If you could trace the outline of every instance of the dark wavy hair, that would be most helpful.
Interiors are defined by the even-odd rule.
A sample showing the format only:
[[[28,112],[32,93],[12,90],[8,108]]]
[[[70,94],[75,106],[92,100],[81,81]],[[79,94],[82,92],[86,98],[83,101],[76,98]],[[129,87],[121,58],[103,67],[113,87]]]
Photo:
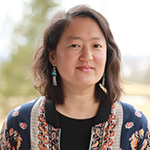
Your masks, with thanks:
[[[84,5],[79,5],[72,8],[67,12],[63,11],[59,12],[52,18],[44,32],[43,42],[41,46],[36,50],[33,59],[33,63],[32,68],[34,81],[33,82],[34,87],[43,95],[48,99],[53,101],[54,102],[59,104],[63,104],[64,98],[65,96],[63,92],[63,87],[62,87],[60,74],[59,74],[57,70],[57,80],[58,84],[57,86],[53,86],[51,71],[52,69],[52,65],[49,60],[49,55],[50,51],[56,51],[56,49],[57,45],[66,25],[70,22],[76,17],[88,17],[96,21],[102,31],[104,36],[106,40],[107,48],[107,59],[105,69],[105,86],[107,90],[107,94],[99,87],[99,83],[102,82],[102,78],[95,86],[95,98],[98,100],[105,99],[109,105],[110,104],[111,104],[119,99],[121,95],[122,89],[120,85],[120,52],[118,47],[115,42],[107,21],[101,14],[88,6]]]

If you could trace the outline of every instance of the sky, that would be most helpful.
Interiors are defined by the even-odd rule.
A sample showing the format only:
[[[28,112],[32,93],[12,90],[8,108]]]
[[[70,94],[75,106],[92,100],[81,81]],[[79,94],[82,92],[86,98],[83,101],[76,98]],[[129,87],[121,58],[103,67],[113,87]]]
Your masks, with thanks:
[[[21,19],[22,17],[22,11],[23,5],[22,0],[0,0],[0,62],[5,59],[7,59],[10,53],[11,49],[9,44],[11,39],[10,38],[14,28]]]
[[[139,56],[146,56],[150,57],[150,37],[149,39],[150,31],[150,10],[149,8],[150,4],[150,0],[73,0],[75,1],[67,0],[56,0],[55,1],[59,1],[61,6],[60,9],[64,9],[67,10],[71,7],[80,4],[87,4],[101,13],[108,21],[110,25],[110,28],[114,36],[115,40],[119,47],[121,51],[122,55]],[[8,57],[11,49],[9,43],[11,39],[10,39],[13,29],[21,19],[22,18],[23,0],[0,0],[0,60],[4,59]],[[28,1],[30,0],[25,0]]]

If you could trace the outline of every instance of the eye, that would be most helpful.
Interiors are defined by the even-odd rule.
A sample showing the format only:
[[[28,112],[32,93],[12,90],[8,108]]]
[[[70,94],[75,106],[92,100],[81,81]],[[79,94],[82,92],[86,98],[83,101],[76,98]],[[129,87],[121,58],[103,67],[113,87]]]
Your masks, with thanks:
[[[72,44],[70,47],[76,48],[80,46],[77,44]]]
[[[99,44],[94,44],[93,48],[94,47],[95,48],[99,48],[103,47]]]

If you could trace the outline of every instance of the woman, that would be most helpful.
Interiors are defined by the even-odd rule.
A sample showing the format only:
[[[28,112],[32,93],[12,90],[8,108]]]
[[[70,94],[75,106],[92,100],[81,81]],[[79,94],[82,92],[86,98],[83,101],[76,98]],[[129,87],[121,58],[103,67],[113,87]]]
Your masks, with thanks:
[[[70,9],[67,13],[63,12],[60,12],[55,15],[50,22],[44,33],[43,44],[35,53],[33,60],[33,67],[34,85],[36,89],[38,89],[43,96],[33,101],[18,107],[9,114],[4,124],[1,135],[1,149],[30,149],[35,150],[39,149],[62,150],[83,150],[110,149],[117,150],[122,149],[126,150],[135,149],[150,149],[150,134],[147,121],[144,115],[129,104],[122,103],[119,99],[121,95],[120,78],[120,53],[109,28],[109,25],[106,19],[100,14],[94,10],[84,5],[80,5]]]

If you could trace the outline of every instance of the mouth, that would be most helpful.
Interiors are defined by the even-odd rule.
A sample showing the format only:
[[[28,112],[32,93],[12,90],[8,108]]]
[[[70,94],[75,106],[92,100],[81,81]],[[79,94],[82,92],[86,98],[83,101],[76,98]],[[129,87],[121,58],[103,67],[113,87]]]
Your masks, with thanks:
[[[95,67],[87,66],[80,66],[76,68],[79,70],[85,72],[91,72],[94,68]]]

